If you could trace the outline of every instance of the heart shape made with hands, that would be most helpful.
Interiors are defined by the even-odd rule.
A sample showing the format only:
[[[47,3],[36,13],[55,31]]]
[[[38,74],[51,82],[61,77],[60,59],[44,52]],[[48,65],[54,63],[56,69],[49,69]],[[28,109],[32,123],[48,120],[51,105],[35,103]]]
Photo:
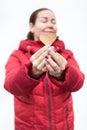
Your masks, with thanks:
[[[54,33],[41,33],[40,37],[40,41],[44,43],[46,45],[51,45],[57,38],[56,34]]]

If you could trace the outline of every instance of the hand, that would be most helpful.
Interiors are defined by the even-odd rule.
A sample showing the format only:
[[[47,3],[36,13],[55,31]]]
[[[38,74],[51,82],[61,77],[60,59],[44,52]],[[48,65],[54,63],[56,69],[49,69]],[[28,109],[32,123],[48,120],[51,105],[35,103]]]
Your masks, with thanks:
[[[34,54],[32,55],[30,59],[32,63],[32,74],[33,76],[38,78],[39,77],[45,72],[46,72],[45,60],[45,56],[48,54],[48,50],[49,46],[47,45],[43,47]]]
[[[63,56],[56,52],[51,49],[48,49],[48,54],[46,58],[45,65],[46,63],[46,67],[49,72],[50,75],[55,77],[58,78],[61,76],[63,71],[65,70],[67,62],[65,58]]]

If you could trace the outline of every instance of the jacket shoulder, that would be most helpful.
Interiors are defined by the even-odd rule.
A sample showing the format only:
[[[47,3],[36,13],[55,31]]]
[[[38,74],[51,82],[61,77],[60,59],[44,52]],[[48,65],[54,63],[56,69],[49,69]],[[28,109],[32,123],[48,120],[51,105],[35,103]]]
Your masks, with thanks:
[[[68,55],[73,55],[73,52],[69,49],[67,49],[63,40],[59,40],[55,42],[56,50],[58,46],[58,50],[59,50]]]
[[[28,58],[27,57],[21,50],[14,50],[10,56],[11,58],[11,56],[16,58],[20,61],[18,62],[24,63],[28,62]]]

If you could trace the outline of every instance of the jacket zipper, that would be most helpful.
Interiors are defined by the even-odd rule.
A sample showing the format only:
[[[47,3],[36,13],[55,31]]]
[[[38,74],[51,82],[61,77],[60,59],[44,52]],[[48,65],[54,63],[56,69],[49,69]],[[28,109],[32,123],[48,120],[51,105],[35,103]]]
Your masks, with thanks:
[[[48,78],[46,74],[46,90],[48,98],[48,113],[49,125],[49,130],[52,130],[52,126],[51,113],[51,106],[50,93],[48,81]]]
[[[66,120],[67,126],[67,130],[69,130],[68,118],[68,106],[66,106]]]

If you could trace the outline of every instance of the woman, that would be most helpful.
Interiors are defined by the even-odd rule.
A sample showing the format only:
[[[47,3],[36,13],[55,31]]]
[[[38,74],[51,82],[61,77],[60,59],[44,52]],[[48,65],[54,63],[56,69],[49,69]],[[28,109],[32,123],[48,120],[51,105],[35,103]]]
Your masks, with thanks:
[[[40,37],[41,34],[49,34],[47,33],[53,34],[51,33],[56,34],[57,32],[56,19],[54,14],[52,10],[45,8],[41,8],[32,13],[32,14],[29,21],[30,31],[27,36],[27,39],[21,41],[18,50],[16,50],[11,54],[5,67],[6,67],[6,75],[5,79],[4,88],[9,92],[14,95],[14,100],[15,122],[15,130],[74,130],[74,119],[73,104],[72,97],[71,93],[79,90],[82,86],[84,82],[84,75],[81,71],[79,66],[73,55],[72,51],[65,49],[65,47],[64,42],[56,38],[54,42],[50,45],[46,45]]]

